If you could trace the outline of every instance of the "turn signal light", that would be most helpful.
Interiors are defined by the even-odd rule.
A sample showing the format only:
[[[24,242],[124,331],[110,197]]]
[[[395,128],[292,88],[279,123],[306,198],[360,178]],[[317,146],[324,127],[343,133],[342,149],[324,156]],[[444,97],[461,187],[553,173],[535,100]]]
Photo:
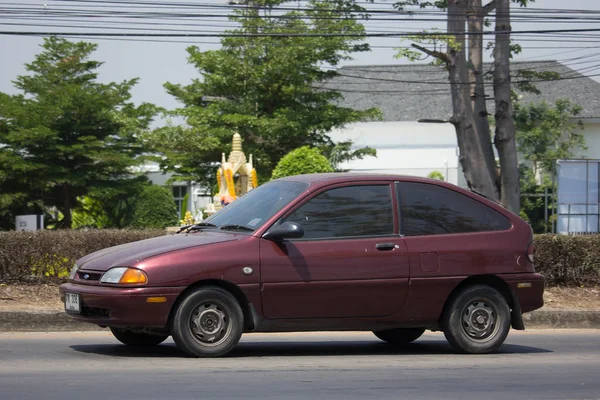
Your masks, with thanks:
[[[142,271],[138,269],[129,268],[123,274],[119,281],[120,284],[143,284],[147,283],[147,278],[146,274]]]
[[[167,299],[166,297],[159,296],[161,297],[148,297],[146,300],[146,302],[151,303],[164,303],[168,300]]]

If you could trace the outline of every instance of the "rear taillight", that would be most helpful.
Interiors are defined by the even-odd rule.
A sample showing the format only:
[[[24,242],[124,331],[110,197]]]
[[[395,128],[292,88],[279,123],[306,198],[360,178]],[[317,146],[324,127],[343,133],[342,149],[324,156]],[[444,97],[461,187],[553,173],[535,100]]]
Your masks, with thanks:
[[[534,262],[535,246],[533,242],[532,242],[530,243],[529,243],[526,249],[526,257],[529,263],[533,264]]]

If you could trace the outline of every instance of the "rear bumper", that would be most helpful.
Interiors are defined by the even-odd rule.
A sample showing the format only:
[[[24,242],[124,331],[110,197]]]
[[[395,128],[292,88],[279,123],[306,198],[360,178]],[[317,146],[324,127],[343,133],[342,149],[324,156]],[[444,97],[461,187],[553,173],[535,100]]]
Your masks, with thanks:
[[[544,286],[544,278],[542,275],[535,273],[528,273],[524,274],[517,274],[503,275],[501,276],[507,283],[519,302],[521,311],[523,313],[529,312],[541,308],[544,304],[543,300]]]
[[[64,292],[80,294],[81,314],[66,312],[69,316],[75,319],[104,326],[128,326],[161,328],[166,327],[170,311],[178,296],[186,288],[182,287],[158,287],[136,288],[124,288],[86,285],[67,283],[60,286],[60,297],[64,304]],[[160,303],[151,303],[147,302],[148,297],[164,297],[167,301]]]

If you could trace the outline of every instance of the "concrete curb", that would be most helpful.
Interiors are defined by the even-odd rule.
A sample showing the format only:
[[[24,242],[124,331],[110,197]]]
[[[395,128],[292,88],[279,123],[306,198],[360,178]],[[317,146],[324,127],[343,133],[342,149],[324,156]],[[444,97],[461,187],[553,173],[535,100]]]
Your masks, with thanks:
[[[581,328],[579,329],[591,328],[600,329],[600,310],[564,310],[542,309],[533,312],[524,314],[523,319],[526,328],[531,328],[542,329],[546,328],[553,329]]]
[[[64,312],[50,311],[0,311],[0,332],[19,332],[30,331],[34,332],[55,331],[91,331],[104,329],[94,325],[77,321],[67,316]],[[577,328],[600,329],[600,310],[560,310],[544,309],[528,313],[523,316],[526,328],[533,329],[569,329]]]

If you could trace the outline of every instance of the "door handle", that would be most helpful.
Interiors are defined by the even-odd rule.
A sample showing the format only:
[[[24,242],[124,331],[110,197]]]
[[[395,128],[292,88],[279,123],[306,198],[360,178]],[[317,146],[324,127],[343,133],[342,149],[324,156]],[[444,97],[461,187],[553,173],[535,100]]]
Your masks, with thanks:
[[[376,249],[380,251],[388,251],[396,249],[394,248],[399,248],[399,246],[393,243],[380,243],[376,244]]]

